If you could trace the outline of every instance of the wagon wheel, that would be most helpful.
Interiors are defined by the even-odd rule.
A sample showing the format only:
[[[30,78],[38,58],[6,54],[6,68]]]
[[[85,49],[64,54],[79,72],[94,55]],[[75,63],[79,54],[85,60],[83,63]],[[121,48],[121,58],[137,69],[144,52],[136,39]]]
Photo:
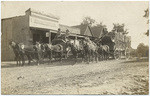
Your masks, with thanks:
[[[118,60],[120,56],[119,57],[119,53],[116,49],[114,52],[114,57],[117,61]]]

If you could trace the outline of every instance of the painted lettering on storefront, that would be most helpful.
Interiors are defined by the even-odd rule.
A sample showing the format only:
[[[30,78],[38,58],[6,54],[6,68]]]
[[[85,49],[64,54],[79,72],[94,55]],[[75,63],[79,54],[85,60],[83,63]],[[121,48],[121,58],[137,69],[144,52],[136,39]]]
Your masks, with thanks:
[[[43,28],[49,29],[56,30],[60,27],[59,26],[58,22],[50,21],[39,18],[34,17],[30,16],[29,19],[30,17],[30,27],[34,27]]]

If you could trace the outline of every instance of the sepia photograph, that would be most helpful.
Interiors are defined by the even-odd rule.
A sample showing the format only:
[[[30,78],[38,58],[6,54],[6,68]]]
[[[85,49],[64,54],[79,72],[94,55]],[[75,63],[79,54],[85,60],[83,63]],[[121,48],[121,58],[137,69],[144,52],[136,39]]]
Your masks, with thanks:
[[[1,1],[1,95],[149,95],[149,1]]]

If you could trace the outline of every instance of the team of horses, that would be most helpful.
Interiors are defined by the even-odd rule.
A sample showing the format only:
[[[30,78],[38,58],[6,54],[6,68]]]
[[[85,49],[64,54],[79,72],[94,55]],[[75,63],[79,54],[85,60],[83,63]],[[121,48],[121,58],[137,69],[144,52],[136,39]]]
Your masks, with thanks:
[[[75,39],[68,39],[65,41],[61,39],[57,40],[54,40],[54,43],[53,40],[51,44],[45,44],[37,42],[33,45],[26,45],[22,43],[17,43],[11,40],[9,43],[9,44],[13,50],[14,54],[15,54],[15,58],[17,62],[17,65],[22,65],[22,67],[25,63],[26,57],[29,65],[32,62],[30,61],[36,62],[38,66],[44,59],[44,58],[48,58],[49,60],[49,62],[50,64],[53,58],[56,60],[59,59],[60,62],[62,62],[62,59],[65,58],[67,59],[69,57],[69,53],[71,53],[74,60],[75,58],[75,63],[77,63],[78,58],[81,58],[82,60],[82,62],[88,62],[86,63],[95,62],[93,61],[97,62],[103,60],[107,60],[109,57],[109,46],[107,45],[102,45],[101,42],[95,42],[89,39],[79,39],[81,40]]]

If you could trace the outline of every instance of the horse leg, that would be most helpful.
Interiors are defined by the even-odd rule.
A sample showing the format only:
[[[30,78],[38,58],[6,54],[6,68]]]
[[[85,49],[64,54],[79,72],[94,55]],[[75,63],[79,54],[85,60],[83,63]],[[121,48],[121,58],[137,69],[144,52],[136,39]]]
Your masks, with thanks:
[[[63,53],[61,52],[59,53],[60,59],[60,63],[62,63],[62,59]]]
[[[94,62],[94,56],[95,58],[94,54],[95,55],[93,51],[92,53],[92,62]]]
[[[90,53],[88,53],[87,56],[87,62],[89,65],[90,59]]]
[[[25,62],[24,56],[23,55],[21,56],[22,60],[22,66],[24,66]]]
[[[84,53],[82,51],[81,53],[82,57],[81,55],[82,60],[82,64],[84,60]]]
[[[21,65],[19,66],[23,65],[23,62],[22,57],[23,59],[22,54],[18,56],[19,65]],[[22,64],[21,63],[22,60]]]
[[[95,52],[95,56],[96,64],[98,62],[97,53],[98,52]]]
[[[108,60],[109,56],[108,52],[107,54],[106,52],[106,60]]]
[[[30,65],[31,59],[29,54],[27,54],[28,64],[29,65]]]
[[[94,60],[93,61],[94,55],[93,51],[92,50],[90,57],[90,61],[93,62]]]
[[[106,60],[108,60],[108,53],[106,53]]]
[[[37,53],[35,53],[35,57],[37,61],[36,62],[38,66],[39,64],[39,60],[40,62],[39,58],[39,54]]]
[[[75,56],[75,65],[77,63],[78,53],[76,53]]]
[[[87,62],[89,65],[90,59],[90,54],[87,54]]]
[[[15,59],[13,60],[16,60],[16,66],[20,65],[19,64],[19,59],[18,61],[19,56],[15,56]]]
[[[37,63],[38,66],[40,63],[40,58],[41,60],[40,55],[38,52]]]
[[[97,53],[96,51],[94,55],[96,55],[94,57],[96,58],[94,58],[97,64]]]
[[[104,60],[106,60],[106,55],[104,51],[103,61]]]
[[[93,56],[94,58],[92,50],[89,56],[90,58],[90,62],[93,62]]]
[[[105,57],[105,55],[106,55],[104,51],[103,56],[103,60],[107,59]]]
[[[103,55],[99,54],[99,61],[101,61],[101,56]]]
[[[108,56],[107,60],[109,60],[110,54],[108,52]]]
[[[49,63],[53,63],[51,62],[52,58],[52,51],[50,51],[49,54]]]
[[[17,67],[19,65],[18,58],[16,56]]]
[[[20,56],[19,61],[19,65],[21,65],[22,56],[21,58]],[[23,61],[22,62],[23,64]]]
[[[17,67],[18,66],[22,65],[20,63],[20,58],[19,54],[16,58],[17,63]]]

